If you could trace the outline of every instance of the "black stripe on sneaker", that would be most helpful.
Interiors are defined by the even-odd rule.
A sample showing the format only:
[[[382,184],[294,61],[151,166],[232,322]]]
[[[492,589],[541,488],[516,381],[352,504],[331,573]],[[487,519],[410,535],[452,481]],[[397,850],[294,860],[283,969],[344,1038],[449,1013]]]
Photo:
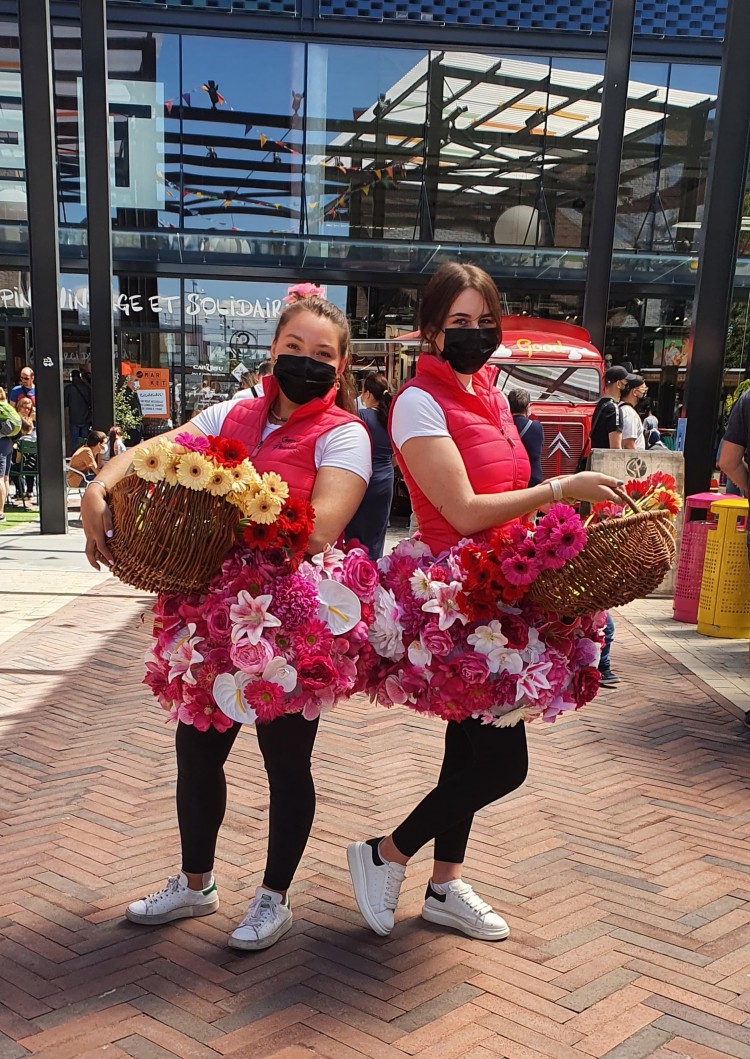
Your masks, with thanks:
[[[425,895],[425,900],[431,898],[443,903],[446,901],[446,894],[434,890],[429,882],[428,882]]]
[[[383,838],[375,838],[373,839],[367,840],[365,844],[370,848],[373,862],[376,866],[383,866],[384,862],[379,854],[379,845]]]

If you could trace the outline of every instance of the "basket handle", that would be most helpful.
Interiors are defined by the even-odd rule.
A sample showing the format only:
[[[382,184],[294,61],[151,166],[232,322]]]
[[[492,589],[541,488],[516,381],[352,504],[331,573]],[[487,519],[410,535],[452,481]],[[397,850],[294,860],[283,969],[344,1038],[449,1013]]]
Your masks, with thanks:
[[[624,505],[629,506],[634,513],[641,513],[641,511],[624,489],[615,487],[613,490],[618,496],[620,498]]]

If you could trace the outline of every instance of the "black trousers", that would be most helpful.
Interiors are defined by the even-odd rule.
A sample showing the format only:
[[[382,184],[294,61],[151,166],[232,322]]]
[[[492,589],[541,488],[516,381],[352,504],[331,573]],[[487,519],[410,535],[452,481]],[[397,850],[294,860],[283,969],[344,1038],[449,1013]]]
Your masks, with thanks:
[[[258,741],[269,782],[269,832],[267,858],[263,885],[271,889],[282,891],[289,887],[301,859],[311,830],[316,804],[315,789],[311,771],[311,757],[319,721],[306,721],[300,713],[282,717],[256,728]],[[218,833],[226,811],[227,793],[224,765],[241,726],[237,724],[222,734],[213,728],[204,733],[180,722],[176,733],[177,773],[177,809],[182,849],[182,870],[191,873],[206,873],[213,869]]]
[[[518,788],[525,780],[528,770],[528,757],[524,722],[509,728],[497,728],[481,724],[480,720],[469,719],[459,723],[450,722],[446,725],[444,758],[437,786],[432,790],[393,833],[393,841],[400,852],[410,857],[433,838],[435,860],[455,863],[463,863],[474,814],[480,809]]]

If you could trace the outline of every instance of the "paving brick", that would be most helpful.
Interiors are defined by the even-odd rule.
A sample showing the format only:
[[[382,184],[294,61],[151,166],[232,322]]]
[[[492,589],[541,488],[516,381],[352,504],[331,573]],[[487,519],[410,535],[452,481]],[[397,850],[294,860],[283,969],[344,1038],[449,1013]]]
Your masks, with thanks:
[[[0,711],[4,792],[0,870],[15,894],[0,909],[0,1057],[174,1059],[213,1059],[217,1056],[354,1059],[416,1055],[431,1059],[605,1059],[750,1058],[750,867],[744,731],[707,692],[621,621],[617,630],[626,679],[617,691],[553,728],[529,727],[532,775],[521,791],[477,815],[467,858],[467,878],[510,919],[512,936],[497,947],[438,930],[418,918],[431,850],[422,850],[409,870],[393,935],[379,939],[362,925],[346,874],[344,847],[349,837],[391,827],[435,781],[441,752],[442,725],[399,709],[381,711],[359,696],[324,719],[314,752],[319,814],[293,890],[295,927],[274,949],[238,957],[225,942],[263,868],[267,823],[265,780],[253,732],[243,732],[228,762],[229,809],[218,847],[223,906],[216,916],[144,930],[122,921],[122,906],[174,871],[178,847],[173,808],[173,736],[141,687],[140,654],[148,633],[139,623],[142,599],[112,582],[65,608],[40,631],[21,632],[13,645],[14,657],[28,660],[32,678],[13,687],[25,720],[22,729]],[[85,665],[71,648],[86,635]]]

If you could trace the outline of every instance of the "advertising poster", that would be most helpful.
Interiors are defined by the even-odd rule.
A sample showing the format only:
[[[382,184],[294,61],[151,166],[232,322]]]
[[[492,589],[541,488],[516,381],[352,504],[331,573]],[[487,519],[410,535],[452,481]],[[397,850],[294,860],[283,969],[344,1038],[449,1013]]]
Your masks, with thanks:
[[[170,382],[168,369],[141,367],[131,362],[122,362],[122,375],[133,373],[138,381],[137,390],[144,418],[169,418],[170,414],[169,392]]]

